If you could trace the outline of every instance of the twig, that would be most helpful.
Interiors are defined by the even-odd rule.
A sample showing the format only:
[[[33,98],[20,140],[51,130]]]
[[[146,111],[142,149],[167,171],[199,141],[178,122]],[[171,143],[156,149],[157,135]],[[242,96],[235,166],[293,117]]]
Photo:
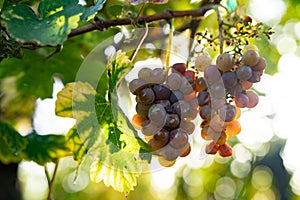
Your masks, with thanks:
[[[145,31],[141,36],[137,43],[137,45],[132,54],[130,58],[130,61],[133,61],[136,55],[144,41],[148,34],[148,26],[146,23],[145,27]]]
[[[174,20],[173,18],[170,22],[170,31],[168,41],[168,45],[166,57],[166,72],[168,72],[170,65],[170,59],[172,48],[173,39],[174,29]]]
[[[174,18],[185,17],[197,17],[202,16],[209,10],[213,8],[213,6],[218,5],[216,4],[207,4],[197,9],[191,10],[178,11],[172,10],[167,10],[163,12],[152,15],[146,16],[141,16],[137,18],[137,21],[140,22],[148,23],[161,20],[169,20]],[[112,27],[123,25],[131,25],[132,23],[132,19],[130,18],[112,19],[114,20],[105,19],[101,19],[97,17],[94,18],[95,23],[80,27],[76,29],[72,30],[68,36],[69,38],[72,37],[96,30],[98,30],[102,31],[105,29]]]
[[[55,166],[53,174],[51,180],[49,184],[49,190],[47,198],[47,200],[52,200],[53,198],[54,183],[56,176],[59,163],[59,159],[58,159],[55,164]]]

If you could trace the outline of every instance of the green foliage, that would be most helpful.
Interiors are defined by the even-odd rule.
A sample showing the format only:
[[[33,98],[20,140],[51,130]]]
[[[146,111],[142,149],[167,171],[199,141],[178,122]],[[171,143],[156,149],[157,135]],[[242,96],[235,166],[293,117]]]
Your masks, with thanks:
[[[54,45],[61,44],[65,41],[70,30],[76,28],[78,25],[79,18],[83,10],[83,7],[79,5],[77,0],[63,1],[66,3],[61,3],[62,1],[45,0],[38,5],[39,16],[37,16],[31,8],[23,4],[22,4],[5,9],[2,14],[3,21],[6,23],[7,29],[12,36],[17,39],[21,40],[25,42],[34,42],[41,45]]]
[[[99,88],[97,91],[88,83],[79,82],[67,84],[65,88],[58,94],[58,98],[56,104],[56,114],[63,117],[71,117],[76,119],[76,132],[74,129],[68,134],[73,136],[68,138],[74,145],[73,151],[76,160],[81,160],[84,155],[84,151],[82,145],[95,155],[97,156],[91,167],[91,179],[98,182],[103,180],[107,186],[111,186],[118,191],[126,193],[133,189],[137,182],[136,178],[141,173],[141,165],[144,161],[139,160],[138,156],[141,151],[146,152],[145,144],[137,137],[136,132],[119,106],[117,96],[114,92],[119,80],[132,65],[127,56],[123,53],[118,52],[116,57],[111,60],[99,81]],[[79,144],[79,140],[75,135],[77,131],[83,144]]]
[[[17,162],[21,161],[24,156],[23,152],[27,146],[28,142],[28,141],[9,125],[0,120],[0,161],[4,163]]]
[[[88,7],[85,11],[81,16],[81,20],[86,21],[90,19],[96,15],[96,13],[102,9],[106,1],[107,0],[94,0],[94,6],[92,6]]]

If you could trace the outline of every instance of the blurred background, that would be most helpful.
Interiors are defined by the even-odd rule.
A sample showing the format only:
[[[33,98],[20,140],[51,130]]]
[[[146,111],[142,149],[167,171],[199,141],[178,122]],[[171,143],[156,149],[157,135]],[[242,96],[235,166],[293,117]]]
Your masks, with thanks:
[[[140,176],[135,190],[126,197],[101,183],[92,183],[89,178],[89,166],[84,164],[80,168],[78,178],[74,179],[78,164],[70,157],[63,158],[60,163],[54,189],[54,198],[68,200],[87,199],[91,200],[102,199],[108,200],[123,199],[134,200],[139,199],[150,200],[161,199],[192,200],[213,199],[222,200],[237,199],[268,200],[287,199],[296,200],[300,199],[300,164],[298,144],[300,138],[298,113],[300,113],[299,101],[300,97],[299,89],[300,59],[300,3],[296,0],[246,0],[238,1],[243,10],[242,14],[252,16],[255,20],[263,22],[274,27],[275,33],[272,37],[270,43],[263,41],[257,42],[260,55],[268,60],[267,73],[263,75],[261,82],[254,85],[255,89],[260,95],[260,101],[257,107],[250,110],[244,109],[239,120],[242,126],[242,131],[238,136],[231,139],[230,143],[233,147],[233,157],[223,158],[219,156],[206,156],[200,158],[199,153],[192,153],[188,157],[181,159],[171,168],[166,168],[150,173],[145,173]],[[38,134],[65,133],[74,125],[74,120],[57,117],[54,113],[54,106],[57,92],[63,88],[63,82],[56,76],[53,88],[53,98],[39,99],[31,105],[35,108],[33,124]],[[38,200],[47,198],[48,187],[44,167],[32,162],[24,162],[19,163],[18,172],[19,185],[24,200]],[[83,57],[89,53],[99,42],[96,36],[91,33],[66,42],[65,49],[72,47],[72,45],[79,46],[79,40],[85,40],[87,44],[78,50]],[[191,2],[183,3],[172,3],[172,8],[167,4],[160,7],[161,10],[168,9],[182,10],[184,5],[188,10],[201,1],[191,0]],[[27,134],[32,126],[25,117],[15,125],[20,133]],[[193,137],[194,152],[201,151],[202,140],[197,130]],[[150,4],[145,7],[144,15],[153,14],[156,7]],[[77,66],[83,59],[72,60]],[[48,164],[50,171],[54,168],[53,164]],[[11,79],[7,79],[5,84],[10,84]]]

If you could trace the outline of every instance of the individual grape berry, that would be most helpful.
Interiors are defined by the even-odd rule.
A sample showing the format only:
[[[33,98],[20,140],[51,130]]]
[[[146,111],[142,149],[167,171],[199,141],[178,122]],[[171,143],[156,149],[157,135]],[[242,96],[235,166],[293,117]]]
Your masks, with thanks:
[[[219,115],[214,115],[210,122],[210,127],[216,131],[217,132],[219,132],[223,131],[224,127],[225,129],[225,124],[223,120],[221,119]]]
[[[138,93],[137,98],[138,96],[138,102],[142,103],[143,104],[151,104],[153,103],[155,99],[155,95],[152,89],[150,88],[146,88],[142,90]]]
[[[185,130],[187,133],[188,134],[190,135],[194,132],[195,128],[195,124],[189,120],[185,119],[182,119],[180,124],[180,128]]]
[[[177,63],[173,65],[172,68],[172,72],[176,72],[182,74],[186,71],[186,64],[184,63]]]
[[[202,128],[201,131],[201,137],[205,140],[213,140],[215,136],[215,135],[217,132],[209,126],[206,126]]]
[[[197,78],[195,82],[196,84],[196,88],[194,89],[198,92],[202,92],[202,91],[207,89],[207,85],[205,79],[202,77],[198,78]]]
[[[256,65],[258,63],[259,59],[259,57],[256,51],[252,50],[247,50],[243,55],[241,60],[244,65],[249,66],[251,67]]]
[[[173,105],[174,109],[175,108],[178,115],[179,116],[181,117],[179,118],[183,118],[181,119],[189,117],[191,110],[190,106],[187,102],[180,100],[182,101],[179,101],[174,104]]]
[[[203,106],[209,103],[210,101],[210,95],[207,91],[203,91],[199,93],[198,94],[197,98],[199,106]]]
[[[162,146],[158,143],[157,142],[157,141],[152,138],[152,139],[149,140],[148,143],[150,147],[151,147],[153,151],[158,151],[164,146]]]
[[[252,22],[252,18],[249,16],[245,16],[244,19],[245,22],[250,23]]]
[[[172,104],[173,104],[178,101],[181,100],[185,99],[184,98],[184,95],[181,91],[177,90],[173,91],[172,92],[169,99],[171,103]]]
[[[165,100],[169,99],[170,95],[171,95],[171,91],[167,86],[162,84],[157,84],[159,85],[155,85],[153,88],[154,93],[155,95],[155,99],[158,100]]]
[[[231,55],[227,53],[222,53],[224,54],[221,54],[217,57],[216,64],[219,69],[224,72],[229,71],[230,71],[233,66],[234,62],[233,63],[232,55]]]
[[[216,154],[217,153],[219,149],[219,145],[217,144],[213,141],[211,142],[206,145],[205,152],[208,154]]]
[[[142,117],[145,118],[147,118],[149,110],[151,106],[152,105],[144,104],[138,102],[136,105],[136,113]]]
[[[189,94],[193,92],[196,86],[195,85],[195,81],[193,80],[189,77],[185,77],[182,79],[182,83],[179,90],[184,94]]]
[[[228,90],[229,94],[230,94],[234,97],[235,97],[241,94],[242,92],[242,85],[239,83],[236,84],[236,85]]]
[[[222,75],[222,80],[225,88],[228,89],[232,88],[233,87],[237,84],[237,75],[233,72],[224,72]]]
[[[187,144],[185,147],[180,150],[181,154],[180,153],[180,157],[185,157],[189,155],[191,151],[191,147],[190,144]]]
[[[247,81],[250,77],[251,79],[252,74],[252,70],[251,67],[245,66],[240,66],[236,71],[236,75],[238,79],[240,79],[242,81]]]
[[[204,77],[209,85],[210,84],[211,84],[217,81],[221,78],[221,75],[218,69],[215,65],[211,65],[207,67],[206,68],[204,72]]]
[[[172,90],[176,90],[180,89],[182,82],[183,78],[181,77],[183,76],[177,73],[173,73],[169,75],[167,79],[167,84],[170,88]]]
[[[253,85],[253,83],[248,81],[240,81],[240,82],[242,86],[242,90],[246,90],[250,89]]]
[[[196,56],[195,63],[195,67],[197,71],[202,72],[204,71],[206,67],[210,65],[212,60],[211,59],[208,55],[202,54],[200,55],[197,57]]]
[[[211,98],[210,102],[212,103],[210,104],[213,109],[216,110],[217,110],[223,107],[225,102],[225,98]]]
[[[221,119],[225,122],[229,122],[233,120],[235,118],[236,114],[236,107],[232,105],[228,104],[227,104],[221,108],[219,112],[219,115]]]
[[[247,106],[249,108],[253,108],[258,104],[259,100],[259,98],[257,94],[253,91],[247,91],[246,93],[249,99],[249,102]]]
[[[247,95],[242,93],[240,94],[237,96],[236,95],[235,102],[236,106],[240,108],[244,108],[248,106],[249,102],[249,99]]]
[[[167,144],[164,148],[163,147],[161,151],[161,155],[165,160],[169,161],[173,161],[177,159],[179,155],[179,150],[174,148],[168,144],[168,146]]]
[[[228,144],[224,144],[219,146],[219,150],[218,151],[220,156],[224,157],[228,157],[232,155],[232,149]]]
[[[247,80],[250,82],[255,83],[260,82],[261,78],[261,74],[262,76],[261,72],[253,70],[252,71],[252,76]]]
[[[162,105],[160,104],[155,104],[151,106],[148,113],[148,117],[151,121],[152,122],[158,125],[159,126],[163,126],[165,122],[167,113],[166,112],[166,111]]]
[[[155,84],[162,84],[165,80],[166,76],[166,72],[161,68],[156,68],[152,70],[150,76],[149,81],[150,79],[150,83]]]
[[[223,145],[225,144],[227,140],[227,136],[225,132],[223,131],[221,132],[219,132],[214,135],[214,141],[219,145]]]
[[[150,83],[150,79],[151,71],[153,71],[149,68],[145,67],[146,68],[142,68],[138,73],[138,78],[146,82],[146,83]]]
[[[169,100],[156,100],[155,103],[158,104],[162,105],[165,109],[168,113],[169,108],[170,110],[171,104]]]
[[[175,129],[170,132],[170,140],[169,145],[173,147],[175,149],[179,149],[184,147],[188,142],[188,135],[186,131],[184,129],[178,128],[179,129]]]
[[[165,122],[165,126],[169,131],[169,129],[173,129],[177,127],[178,127],[178,126],[180,123],[180,119],[178,115],[176,114],[168,114],[167,113]]]
[[[136,95],[142,90],[147,87],[147,83],[144,81],[140,79],[136,79],[132,80],[129,84],[129,88],[130,92],[134,94],[135,95]]]
[[[236,120],[233,120],[233,121],[226,123],[226,127],[225,132],[227,136],[228,139],[240,133],[241,131],[241,127],[240,123]]]
[[[193,81],[195,78],[195,72],[190,70],[188,70],[184,72],[183,75],[184,77],[188,77],[192,79]]]
[[[169,161],[165,159],[162,157],[158,157],[158,160],[161,166],[167,167],[171,167],[176,163],[176,159],[172,161]]]
[[[258,63],[254,66],[252,66],[252,69],[256,71],[261,71],[265,69],[266,67],[266,60],[264,58],[260,57],[259,58],[259,59]]]
[[[236,106],[236,113],[235,120],[239,119],[241,115],[241,109],[240,108]]]
[[[211,98],[216,98],[220,99],[224,97],[225,97],[225,93],[226,95],[224,85],[221,81],[218,81],[214,83],[210,86],[209,91]]]
[[[143,122],[141,131],[144,135],[149,136],[151,136],[157,133],[157,131],[158,131],[162,128],[160,128],[155,124],[149,120],[147,120]]]
[[[154,135],[152,140],[156,140],[155,141],[158,145],[160,147],[159,149],[165,146],[169,141],[169,131],[165,130],[167,129],[162,129],[158,131],[156,131],[158,132]]]
[[[199,111],[200,117],[204,120],[205,120],[209,121],[212,117],[213,115],[214,117],[214,112],[210,105],[204,105],[204,106],[200,108],[200,113]]]
[[[140,130],[141,130],[142,126],[142,124],[145,120],[146,122],[146,118],[139,116],[141,115],[135,114],[132,118],[132,125],[133,125],[135,129]]]

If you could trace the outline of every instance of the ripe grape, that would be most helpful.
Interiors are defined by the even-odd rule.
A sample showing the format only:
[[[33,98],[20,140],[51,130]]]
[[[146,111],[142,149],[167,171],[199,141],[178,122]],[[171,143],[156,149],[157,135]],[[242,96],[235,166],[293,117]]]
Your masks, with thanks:
[[[170,146],[171,146],[176,149],[179,149],[184,147],[188,142],[188,135],[184,129],[178,128],[179,129],[175,129],[170,132],[170,143],[169,141]]]
[[[188,77],[192,79],[190,80],[194,80],[195,78],[195,72],[190,70],[188,70],[184,72],[183,75],[184,77]]]
[[[186,71],[186,64],[184,63],[177,63],[173,65],[172,68],[172,72],[176,72],[182,74]]]
[[[226,133],[228,138],[229,138],[236,135],[240,133],[241,129],[241,125],[240,124],[237,120],[233,120],[233,121],[226,123],[226,128],[225,133]]]
[[[218,81],[216,82],[211,85],[209,90],[211,98],[215,98],[220,99],[224,97],[225,95],[225,91],[224,84],[220,81]]]
[[[195,82],[196,84],[196,88],[195,88],[197,92],[202,92],[202,91],[207,89],[207,85],[205,79],[202,77],[198,78],[197,78]]]
[[[216,154],[217,153],[219,149],[219,145],[217,144],[213,141],[211,142],[206,145],[205,152],[208,154]]]
[[[140,79],[136,79],[132,80],[129,84],[129,88],[130,92],[134,94],[135,95],[137,94],[142,90],[147,87],[147,83],[144,81]]]
[[[221,119],[225,122],[229,122],[233,120],[235,118],[236,114],[236,110],[235,106],[228,104],[227,104],[221,108],[219,112],[219,115]]]
[[[165,109],[167,112],[168,112],[171,106],[171,104],[169,100],[156,100],[155,103],[158,104],[162,105]]]
[[[147,120],[143,122],[141,131],[144,135],[149,136],[151,136],[157,133],[158,130],[159,132],[160,128],[158,126],[149,120]]]
[[[139,116],[141,115],[135,114],[132,118],[132,124],[134,127],[135,128],[138,130],[141,130],[142,126],[142,124],[145,120],[146,122],[146,118]]]
[[[214,115],[211,120],[210,123],[210,127],[216,131],[216,132],[220,132],[224,129],[225,125],[224,121],[221,119],[219,115]]]
[[[250,77],[251,79],[252,73],[252,69],[250,67],[246,66],[241,66],[236,70],[236,74],[237,78],[241,80],[242,81],[247,81]]]
[[[187,133],[188,134],[190,135],[194,132],[195,128],[195,124],[192,122],[186,119],[182,119],[180,124],[180,128],[185,130]]]
[[[151,106],[152,105],[148,105],[144,104],[138,102],[136,105],[136,110],[137,114],[141,116],[142,117],[146,118],[148,115],[149,110]]]
[[[171,103],[172,104],[173,104],[178,101],[181,100],[185,99],[184,98],[184,94],[180,91],[176,90],[174,91],[172,91],[172,92],[169,99]]]
[[[182,118],[186,118],[190,116],[191,109],[189,104],[187,102],[180,100],[182,101],[179,101],[174,104],[173,105],[173,106],[175,109],[178,115]]]
[[[176,160],[179,155],[179,150],[174,148],[168,144],[169,145],[166,145],[163,149],[162,147],[161,153],[162,157],[166,160],[168,161],[172,161]]]
[[[225,88],[228,89],[234,87],[237,83],[237,75],[233,72],[224,72],[222,75],[222,80]],[[251,77],[251,74],[250,75]]]
[[[239,83],[236,84],[236,85],[228,90],[229,94],[230,94],[234,97],[237,96],[242,93],[242,85]]]
[[[199,114],[200,112],[200,117],[205,120],[209,121],[212,117],[214,114],[214,113],[210,105],[203,105],[205,106],[201,107],[200,111]]]
[[[225,100],[224,96],[223,98],[211,98],[210,102],[211,100],[211,107],[215,110],[217,110],[224,106]]]
[[[173,129],[177,127],[180,123],[180,120],[178,115],[176,114],[168,114],[167,113],[165,122],[164,126],[169,129]]]
[[[210,95],[207,91],[203,91],[199,93],[197,97],[198,102],[199,106],[203,106],[209,103],[210,101]]]
[[[258,63],[254,66],[252,66],[252,69],[256,71],[261,71],[265,69],[266,67],[266,60],[264,58],[260,57],[259,58],[259,59]]]
[[[221,144],[218,151],[220,156],[224,157],[228,157],[232,155],[232,148],[227,144],[223,144],[222,146]]]
[[[249,102],[247,106],[249,108],[253,108],[258,104],[259,100],[259,98],[257,94],[253,91],[247,91],[246,93],[249,99]]]
[[[191,148],[190,144],[187,144],[185,147],[180,150],[181,154],[180,153],[180,157],[185,157],[190,154],[191,150]]]
[[[167,115],[166,111],[162,105],[160,104],[155,104],[151,106],[148,113],[148,116],[151,121],[152,122],[158,125],[159,126],[163,126],[165,122],[166,116]]]
[[[150,83],[155,84],[162,84],[165,80],[166,76],[166,72],[161,68],[156,68],[152,70],[150,76]]]
[[[167,84],[170,88],[172,90],[176,90],[180,89],[180,87],[182,83],[182,79],[183,79],[181,75],[177,73],[173,73],[169,75],[167,79]]]
[[[202,128],[201,131],[201,137],[206,140],[213,140],[215,136],[216,132],[216,131],[209,126],[206,126]]]
[[[202,72],[206,69],[205,68],[211,64],[211,59],[208,55],[203,54],[199,55],[197,58],[196,56],[195,63],[195,67],[197,71]]]
[[[211,84],[217,81],[221,78],[221,75],[218,69],[215,65],[211,65],[207,67],[206,68],[204,72],[204,77],[208,83],[209,84]]]
[[[245,52],[242,57],[242,60],[241,60],[244,65],[249,66],[251,67],[256,65],[258,63],[259,59],[259,57],[256,51],[252,50],[249,50]]]
[[[152,89],[150,88],[146,88],[144,89],[140,92],[139,93],[137,97],[138,97],[138,102],[142,103],[143,104],[151,104],[153,103],[155,99],[155,95]]]
[[[261,78],[261,74],[262,75],[260,71],[258,71],[252,70],[252,75],[248,80],[248,81],[253,83],[260,82]]]
[[[227,137],[226,133],[223,131],[221,132],[219,132],[214,135],[214,141],[219,145],[224,145],[226,143]]]
[[[193,92],[196,86],[195,85],[195,81],[189,77],[185,77],[182,79],[182,83],[179,90],[184,94],[189,94]]]
[[[240,81],[240,82],[242,85],[242,90],[247,90],[251,88],[253,84],[254,83],[252,83],[248,81]]]
[[[150,83],[150,75],[152,70],[150,68],[144,67],[146,68],[142,68],[138,73],[138,78],[146,82],[146,83]]]
[[[217,58],[216,62],[217,66],[220,70],[224,72],[229,71],[230,71],[233,66],[233,60],[231,55],[227,53],[222,53],[224,54],[220,54]]]
[[[159,143],[159,145],[161,148],[166,145],[169,141],[169,131],[166,130],[166,129],[162,129],[160,130],[153,136],[153,140],[155,140],[158,145]]]
[[[242,93],[240,94],[237,96],[236,95],[235,102],[236,106],[242,108],[247,107],[249,103],[249,99],[247,95]]]
[[[154,93],[155,95],[155,99],[158,100],[166,100],[170,97],[171,93],[171,91],[166,85],[158,84],[159,85],[155,85],[153,88]]]
[[[161,165],[165,167],[169,167],[173,166],[176,162],[175,160],[169,161],[165,159],[162,157],[158,157],[158,160],[160,164]]]

